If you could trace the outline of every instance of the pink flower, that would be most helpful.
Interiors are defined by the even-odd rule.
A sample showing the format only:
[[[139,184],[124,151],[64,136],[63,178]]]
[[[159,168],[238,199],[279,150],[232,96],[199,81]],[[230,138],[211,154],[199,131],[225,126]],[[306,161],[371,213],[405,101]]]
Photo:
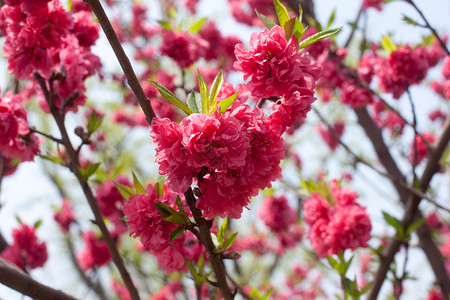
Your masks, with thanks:
[[[111,257],[110,253],[106,244],[104,240],[97,238],[93,231],[88,231],[83,233],[82,237],[86,247],[82,249],[77,255],[77,261],[83,271],[87,271],[95,267],[99,267],[105,265],[110,261]]]
[[[235,70],[244,74],[244,81],[251,77],[247,85],[253,96],[260,97],[281,96],[289,91],[304,87],[309,89],[313,89],[320,74],[321,68],[307,57],[303,52],[299,53],[298,42],[295,35],[287,42],[284,30],[279,26],[275,26],[269,31],[266,30],[258,34],[252,34],[250,41],[250,49],[246,50],[242,44],[237,44],[235,49],[236,61],[234,65]]]
[[[10,6],[16,6],[21,5],[23,11],[28,12],[33,12],[37,10],[41,9],[47,6],[47,3],[51,0],[5,0],[5,3]]]
[[[276,197],[271,196],[266,198],[261,208],[258,213],[260,217],[264,222],[273,232],[278,233],[288,229],[288,227],[296,222],[297,216],[296,211],[291,207],[289,205],[286,198],[284,196]]]
[[[362,6],[363,9],[366,10],[369,8],[374,8],[379,11],[383,10],[382,9],[381,5],[384,3],[384,0],[364,0]]]
[[[303,203],[304,218],[305,222],[310,226],[309,238],[313,247],[319,256],[331,255],[347,249],[355,249],[359,247],[367,247],[367,242],[370,240],[371,224],[369,217],[364,207],[355,202],[357,195],[347,187],[337,187],[336,182],[332,182],[331,189],[333,199],[329,199],[334,205],[330,206],[328,202],[317,193],[315,193]]]
[[[182,0],[182,4],[189,10],[191,14],[195,14],[196,12],[196,7],[199,1],[200,0]]]
[[[144,247],[156,254],[168,247],[175,247],[180,244],[182,244],[183,236],[176,239],[171,242],[169,241],[170,233],[179,226],[175,224],[163,221],[163,218],[154,204],[156,202],[164,203],[176,208],[176,203],[175,202],[177,195],[165,187],[165,194],[160,197],[159,198],[156,191],[152,185],[147,185],[147,194],[139,194],[133,195],[123,204],[123,212],[128,218],[128,223],[130,231],[130,236],[135,237],[140,237],[140,240]]]
[[[35,232],[36,228],[23,224],[19,228],[15,228],[12,233],[13,239],[13,243],[0,254],[1,257],[15,264],[19,267],[23,269],[29,268],[33,269],[44,265],[48,257],[46,245],[44,242],[40,242],[37,237]]]
[[[65,199],[63,199],[62,203],[62,207],[60,211],[56,212],[55,212],[53,216],[55,221],[60,225],[64,233],[68,233],[69,231],[70,225],[76,221],[72,207],[69,201]]]
[[[339,144],[339,142],[333,134],[331,130],[320,125],[317,129],[322,138],[329,147],[333,150],[335,150]],[[337,136],[340,137],[343,135],[345,129],[345,125],[342,121],[338,120],[333,124],[331,126]]]
[[[27,121],[27,114],[22,105],[23,100],[20,94],[13,95],[11,91],[7,91],[4,97],[0,99],[0,153],[8,158],[17,158],[23,161],[31,161],[35,155],[39,152],[39,142],[37,138],[34,134],[30,134]]]
[[[419,47],[413,50],[408,45],[400,47],[396,50],[391,53],[388,60],[389,65],[392,70],[392,73],[394,77],[401,81],[406,82],[410,85],[421,82],[425,77],[429,68],[428,61],[424,47]]]
[[[257,194],[259,189],[270,186],[270,182],[281,176],[280,161],[284,156],[283,144],[279,134],[272,132],[259,108],[252,109],[248,106],[235,102],[227,111],[220,116],[217,111],[214,115],[204,114],[193,114],[186,118],[179,124],[171,122],[167,119],[157,119],[152,122],[151,135],[157,146],[157,161],[160,165],[160,174],[165,174],[173,190],[180,193],[185,192],[191,185],[193,181],[197,183],[201,193],[196,206],[203,210],[206,217],[211,218],[228,215],[232,218],[239,218],[242,212],[243,207],[249,203],[249,198]]]
[[[423,141],[422,137],[423,137],[428,144],[432,144],[436,140],[435,136],[429,133],[423,133],[421,138],[418,134],[415,138],[414,142],[411,144],[410,148],[410,152],[408,158],[411,163],[415,162],[414,161],[418,164],[424,160],[428,155],[428,148],[427,144]]]
[[[99,24],[93,21],[91,13],[88,11],[80,11],[72,14],[74,22],[73,28],[71,31],[77,38],[80,46],[82,47],[89,48],[94,45],[96,41],[99,37]]]
[[[307,113],[311,110],[311,104],[317,99],[313,96],[315,91],[309,89],[303,88],[298,89],[300,90],[295,90],[294,92],[289,94],[285,94],[281,100],[274,106],[273,110],[267,119],[274,131],[278,132],[280,135],[287,129],[293,127],[297,123],[302,123],[306,118]]]
[[[273,1],[269,0],[230,0],[229,2],[232,15],[238,22],[251,26],[261,26],[263,25],[255,13],[255,8],[261,13],[269,17],[275,17],[275,12],[273,4]]]
[[[341,102],[353,108],[358,108],[366,106],[374,101],[374,97],[370,91],[364,87],[360,86],[355,82],[351,80],[346,81],[342,84],[341,91]]]
[[[163,40],[160,49],[162,55],[165,55],[171,58],[176,62],[183,68],[187,68],[195,62],[202,56],[206,53],[208,45],[206,41],[196,36],[193,36],[188,33],[182,32],[174,32],[170,30],[163,33]]]
[[[2,7],[2,16],[6,25],[4,29],[7,38],[4,45],[4,53],[8,60],[8,69],[20,79],[27,79],[33,72],[37,71],[42,77],[47,78],[51,77],[53,62],[48,52],[51,47],[59,48],[62,38],[66,36],[73,27],[73,21],[69,13],[63,9],[62,5],[56,0],[52,0],[45,8],[23,14],[19,20],[16,16],[20,14],[20,8],[6,6]]]

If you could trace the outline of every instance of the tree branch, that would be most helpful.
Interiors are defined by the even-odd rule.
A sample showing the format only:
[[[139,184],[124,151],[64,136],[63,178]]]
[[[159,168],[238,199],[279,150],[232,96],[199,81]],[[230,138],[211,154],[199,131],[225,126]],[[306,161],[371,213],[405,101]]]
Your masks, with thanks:
[[[77,154],[71,142],[64,124],[64,115],[61,115],[54,103],[51,93],[47,90],[45,81],[39,74],[35,73],[35,78],[39,84],[55,121],[61,134],[61,139],[65,147],[67,155],[70,159],[70,163],[69,168],[76,177],[85,195],[91,209],[94,214],[96,222],[106,243],[114,263],[117,267],[124,283],[130,293],[131,298],[134,300],[139,300],[140,298],[137,290],[125,266],[122,258],[116,247],[116,245],[107,228],[95,197],[86,179],[81,174],[79,170],[80,164]]]
[[[131,88],[136,97],[148,123],[150,126],[152,120],[155,115],[150,102],[146,96],[142,88],[130,62],[114,30],[99,0],[85,0],[89,5],[95,14],[116,56],[119,62]]]
[[[0,258],[0,282],[5,285],[15,290],[36,300],[76,300],[76,298],[66,294],[61,291],[53,289],[36,281],[27,274],[14,265],[4,259]]]
[[[221,256],[214,252],[216,248],[211,238],[211,231],[210,233],[211,224],[202,216],[202,212],[195,205],[196,201],[191,188],[184,193],[187,203],[191,211],[195,221],[199,230],[198,235],[197,235],[205,247],[207,252],[207,256],[210,261],[216,277],[218,285],[223,297],[227,300],[234,299],[234,297],[227,282],[227,276],[224,263]]]

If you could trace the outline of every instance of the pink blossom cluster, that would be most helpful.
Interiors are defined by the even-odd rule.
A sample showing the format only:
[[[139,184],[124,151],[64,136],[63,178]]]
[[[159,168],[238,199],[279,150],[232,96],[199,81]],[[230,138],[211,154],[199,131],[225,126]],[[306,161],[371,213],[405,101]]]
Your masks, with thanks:
[[[295,210],[288,203],[287,198],[283,195],[278,197],[270,196],[264,199],[264,203],[263,204],[258,212],[259,217],[262,219],[266,226],[270,228],[270,230],[277,233],[281,232],[285,230],[291,225],[295,223],[297,219],[297,214]]]
[[[47,260],[48,256],[46,245],[45,243],[38,240],[35,232],[36,228],[22,223],[18,228],[13,229],[12,233],[13,239],[13,243],[0,253],[0,257],[13,263],[19,267],[25,270],[29,268],[32,269],[42,267]]]
[[[157,146],[156,150],[157,154],[156,162],[160,164],[159,173],[165,175],[173,190],[179,193],[185,192],[193,182],[199,187],[200,195],[197,204],[197,208],[204,210],[204,216],[212,219],[217,216],[223,217],[227,215],[232,218],[240,218],[243,209],[249,202],[249,197],[257,195],[259,189],[270,187],[270,182],[282,176],[279,164],[284,155],[283,143],[279,134],[272,130],[270,125],[259,108],[252,109],[247,105],[235,101],[229,109],[220,116],[218,111],[213,114],[192,114],[178,124],[167,119],[154,119],[151,128],[151,135]]]
[[[382,9],[382,4],[384,4],[385,0],[364,0],[362,6],[363,9],[366,10],[369,8],[374,8],[379,11],[383,10]]]
[[[443,77],[444,77],[442,82],[438,81],[433,81],[431,85],[434,91],[446,99],[450,99],[450,57],[446,56],[443,63],[442,72]]]
[[[377,125],[381,128],[387,128],[390,132],[392,136],[401,135],[403,131],[403,129],[406,124],[404,120],[400,117],[398,113],[390,109],[385,103],[380,100],[372,102],[372,108],[374,112],[373,118]]]
[[[313,247],[319,256],[323,256],[336,254],[347,249],[355,249],[359,247],[366,247],[369,240],[372,227],[369,217],[364,207],[360,206],[356,201],[358,195],[348,187],[339,187],[335,180],[331,184],[331,195],[333,196],[326,199],[323,196],[316,192],[303,203],[304,220],[310,227],[309,238]]]
[[[59,211],[55,212],[53,216],[55,221],[60,225],[62,230],[64,233],[68,233],[70,228],[70,225],[76,221],[73,209],[69,201],[65,199],[63,199],[61,208]]]
[[[171,273],[175,271],[186,269],[183,247],[186,239],[186,233],[170,242],[170,233],[180,225],[164,221],[162,216],[154,204],[156,202],[166,204],[177,210],[176,199],[178,195],[165,186],[163,195],[158,196],[157,192],[153,186],[149,184],[146,189],[147,193],[133,195],[123,204],[123,212],[128,218],[128,223],[131,237],[139,237],[143,247],[151,252],[157,259],[160,265],[166,272]]]
[[[411,163],[415,162],[418,164],[424,160],[428,155],[428,146],[432,144],[436,139],[436,138],[433,134],[429,133],[425,133],[421,135],[423,136],[416,135],[414,141],[411,145],[410,148],[410,152],[408,158]]]
[[[95,42],[99,36],[99,27],[92,19],[91,14],[85,11],[71,12],[66,11],[58,0],[49,1],[35,1],[35,9],[27,10],[26,3],[31,1],[24,1],[22,5],[11,6],[7,5],[3,6],[0,11],[0,29],[5,35],[4,54],[8,60],[8,68],[12,74],[17,76],[20,80],[32,78],[36,72],[45,79],[49,79],[53,76],[59,83],[47,89],[54,89],[54,103],[60,108],[63,100],[68,108],[76,111],[78,105],[84,104],[84,80],[89,76],[93,75],[100,65],[99,58],[91,53],[90,48]],[[44,102],[42,94],[40,101]]]
[[[111,256],[108,248],[105,241],[97,236],[93,231],[87,231],[82,234],[82,237],[85,244],[84,248],[79,252],[77,254],[76,258],[78,263],[80,267],[83,271],[87,271],[102,266],[106,264],[111,260]]]
[[[259,19],[255,12],[255,9],[259,11],[262,14],[269,17],[275,17],[275,12],[273,2],[272,0],[229,0],[230,9],[232,14],[236,21],[251,26],[263,26],[262,22]]]
[[[27,114],[23,106],[24,101],[20,93],[13,95],[11,91],[7,91],[3,98],[0,98],[0,156],[4,156],[8,159],[16,158],[22,161],[32,161],[34,157],[39,151],[39,139],[29,130],[27,119]]]
[[[127,231],[126,224],[122,221],[123,215],[122,207],[124,203],[124,199],[115,185],[112,180],[108,180],[103,183],[97,187],[96,192],[96,196],[100,210],[103,216],[109,219],[109,220],[114,226],[114,232],[119,235]],[[120,184],[125,185],[131,187],[132,185],[128,179],[124,176],[119,176],[113,180]]]
[[[304,230],[303,226],[297,223],[298,216],[296,210],[289,205],[286,197],[282,195],[279,197],[270,196],[265,199],[263,204],[258,212],[259,215],[265,224],[275,235],[279,243],[275,253],[282,254],[288,249],[294,247],[300,242],[303,236]]]
[[[234,65],[235,70],[244,74],[244,80],[250,79],[247,84],[247,88],[254,97],[259,98],[277,99],[272,112],[268,119],[276,131],[282,133],[296,122],[303,121],[311,108],[311,104],[316,100],[314,96],[314,89],[322,69],[316,62],[307,57],[305,52],[299,52],[299,44],[295,35],[287,41],[285,31],[279,26],[273,26],[270,31],[266,30],[258,34],[253,32],[250,41],[250,46],[248,50],[241,44],[237,44],[235,48],[236,61]]]
[[[169,57],[173,59],[182,68],[187,68],[199,59],[204,56],[208,48],[209,44],[205,40],[201,38],[196,35],[192,35],[187,32],[175,32],[171,30],[166,30],[168,31],[163,32],[163,39],[161,44],[160,49],[161,54]]]
[[[327,128],[325,128],[321,125],[320,124],[317,128],[317,129],[322,138],[325,142],[330,148],[331,150],[335,150],[338,145],[339,145],[339,141],[334,135],[332,131]],[[330,125],[336,135],[340,138],[343,134],[345,129],[345,125],[343,121],[339,120]]]

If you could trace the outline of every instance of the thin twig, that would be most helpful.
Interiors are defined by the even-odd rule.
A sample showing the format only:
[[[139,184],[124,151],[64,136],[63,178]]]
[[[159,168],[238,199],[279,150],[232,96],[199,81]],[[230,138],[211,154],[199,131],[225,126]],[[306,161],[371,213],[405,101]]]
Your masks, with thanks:
[[[436,31],[430,24],[422,12],[415,4],[412,0],[403,0],[405,1],[413,6],[414,8],[419,14],[425,23],[427,28],[431,30],[434,36],[436,37],[444,51],[446,51],[447,55],[450,55],[450,52],[443,40],[440,37]]]
[[[117,267],[124,283],[128,290],[132,299],[136,300],[140,299],[138,292],[132,281],[114,241],[109,232],[104,221],[96,199],[86,179],[81,174],[79,170],[80,164],[79,159],[71,142],[64,124],[64,119],[55,105],[54,106],[53,96],[47,89],[44,79],[37,73],[35,73],[35,78],[38,82],[40,86],[49,107],[51,113],[56,122],[61,134],[61,139],[66,149],[66,152],[70,160],[70,169],[77,179],[86,197],[91,209],[94,214],[96,222],[101,232],[110,252],[113,262]]]
[[[353,38],[355,32],[357,28],[357,25],[362,14],[363,10],[362,4],[358,12],[354,22],[353,23],[351,27],[352,27],[352,29],[344,45],[344,48],[346,48],[348,47],[350,43]]]
[[[30,132],[35,133],[36,133],[45,137],[57,143],[62,144],[63,144],[63,141],[60,139],[53,136],[49,134],[47,134],[36,129],[35,127],[31,126],[29,128]]]
[[[99,0],[85,0],[89,5],[95,14],[111,46],[127,78],[128,83],[136,97],[149,125],[151,125],[151,122],[155,115],[150,102],[142,88],[130,62],[109,20]]]

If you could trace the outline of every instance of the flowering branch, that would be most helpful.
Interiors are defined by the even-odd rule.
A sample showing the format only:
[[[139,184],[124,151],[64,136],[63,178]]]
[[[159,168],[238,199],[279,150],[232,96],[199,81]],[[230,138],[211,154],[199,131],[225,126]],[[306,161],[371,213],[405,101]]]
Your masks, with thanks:
[[[66,294],[61,291],[53,289],[36,281],[23,271],[14,265],[4,259],[0,258],[0,282],[5,285],[15,290],[36,300],[76,300],[76,298]]]
[[[233,295],[227,282],[227,276],[224,263],[220,254],[213,252],[216,248],[211,238],[211,234],[210,230],[212,223],[208,221],[202,216],[202,212],[195,205],[196,200],[191,188],[185,194],[186,201],[191,211],[199,231],[197,235],[200,240],[204,245],[207,252],[207,256],[210,261],[216,277],[218,285],[223,297],[228,300],[230,299],[234,299],[234,295]]]
[[[130,62],[114,30],[99,0],[85,0],[89,5],[95,14],[119,62],[131,88],[137,99],[145,115],[145,118],[150,126],[152,120],[155,115],[150,102],[146,96],[142,88]]]
[[[61,139],[68,155],[70,159],[70,163],[69,168],[76,177],[81,186],[93,213],[97,224],[107,245],[113,261],[117,267],[124,283],[130,293],[131,298],[134,300],[139,300],[140,298],[137,290],[133,283],[129,274],[124,264],[123,260],[116,247],[115,243],[108,230],[102,216],[96,199],[88,183],[86,178],[83,177],[79,170],[80,164],[77,154],[71,142],[64,124],[64,117],[54,104],[53,97],[53,93],[49,92],[47,89],[45,81],[38,73],[35,73],[35,78],[38,82],[41,88],[52,115],[57,124],[61,134]]]

